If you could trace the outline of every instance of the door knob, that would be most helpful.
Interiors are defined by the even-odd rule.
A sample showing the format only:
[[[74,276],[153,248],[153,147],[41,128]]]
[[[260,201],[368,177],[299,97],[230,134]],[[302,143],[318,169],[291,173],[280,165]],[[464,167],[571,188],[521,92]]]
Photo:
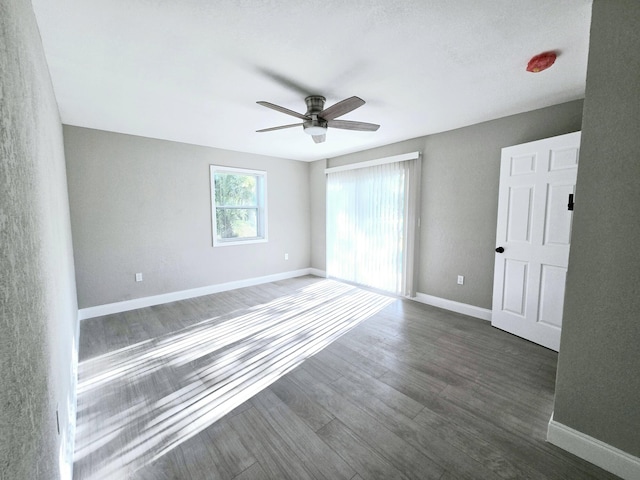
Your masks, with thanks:
[[[501,247],[498,247],[494,250],[498,253],[503,253],[505,251],[503,247],[499,246]]]

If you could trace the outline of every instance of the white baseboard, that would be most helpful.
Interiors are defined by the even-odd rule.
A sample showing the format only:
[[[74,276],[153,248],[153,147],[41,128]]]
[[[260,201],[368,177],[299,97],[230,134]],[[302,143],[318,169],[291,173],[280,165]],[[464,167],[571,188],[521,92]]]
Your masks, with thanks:
[[[442,298],[417,292],[415,297],[410,299],[426,304],[477,318],[488,321],[491,321],[491,310]]]
[[[320,277],[325,278],[327,277],[326,272],[326,271],[321,270],[314,268],[310,268],[309,270],[309,274]]]
[[[635,480],[640,479],[640,458],[636,457],[583,433],[554,420],[552,415],[548,425],[547,441],[565,450],[626,480]]]
[[[123,312],[137,309],[211,294],[251,286],[307,275],[314,275],[324,277],[324,272],[316,269],[306,268],[282,273],[213,285],[180,291],[157,295],[79,309],[78,314],[79,321],[100,316]]]

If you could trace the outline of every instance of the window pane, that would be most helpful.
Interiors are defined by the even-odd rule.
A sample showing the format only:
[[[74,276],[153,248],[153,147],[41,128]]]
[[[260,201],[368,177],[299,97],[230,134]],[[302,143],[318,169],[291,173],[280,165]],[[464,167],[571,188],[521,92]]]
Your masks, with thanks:
[[[218,239],[229,239],[252,238],[258,237],[257,208],[232,208],[228,209],[222,208],[217,208],[216,213],[217,235]]]
[[[217,206],[255,206],[258,204],[257,191],[257,178],[253,175],[228,173],[221,173],[219,172],[215,174],[215,201]]]
[[[247,170],[231,167],[219,167],[211,164],[210,169],[211,177],[213,217],[212,225],[214,246],[232,245],[244,242],[248,243],[267,242],[266,182],[267,184],[266,172],[255,170]]]

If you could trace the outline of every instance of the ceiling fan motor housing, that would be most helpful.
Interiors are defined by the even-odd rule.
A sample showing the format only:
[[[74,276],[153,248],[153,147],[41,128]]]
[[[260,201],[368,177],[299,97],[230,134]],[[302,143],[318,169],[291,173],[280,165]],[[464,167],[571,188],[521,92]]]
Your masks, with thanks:
[[[317,95],[313,95],[305,98],[305,102],[307,106],[307,110],[306,115],[318,114],[324,109],[324,105],[326,98],[322,96]]]
[[[318,114],[324,110],[325,97],[321,96],[309,96],[304,99],[307,105],[307,110],[306,115],[312,118],[302,123],[305,133],[312,135],[322,135],[326,133],[328,125],[327,121],[318,117]]]

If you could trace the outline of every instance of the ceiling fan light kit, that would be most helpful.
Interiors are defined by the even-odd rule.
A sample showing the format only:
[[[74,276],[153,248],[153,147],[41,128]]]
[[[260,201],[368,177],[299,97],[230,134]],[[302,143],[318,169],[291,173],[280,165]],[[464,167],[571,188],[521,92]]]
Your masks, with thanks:
[[[303,125],[304,131],[304,132],[308,134],[309,135],[325,135],[328,129],[325,121],[325,125],[313,125],[312,122],[305,122],[304,127]]]
[[[307,110],[305,114],[301,114],[283,107],[264,101],[257,101],[258,104],[295,117],[305,121],[302,123],[285,125],[258,130],[256,132],[264,132],[294,127],[302,125],[305,133],[312,136],[315,143],[321,143],[325,141],[327,131],[329,127],[349,130],[366,131],[377,131],[380,125],[363,122],[344,120],[334,120],[338,117],[346,114],[365,104],[364,100],[354,96],[341,101],[325,109],[324,104],[326,100],[325,97],[318,95],[312,95],[305,98],[305,102],[307,106]]]

